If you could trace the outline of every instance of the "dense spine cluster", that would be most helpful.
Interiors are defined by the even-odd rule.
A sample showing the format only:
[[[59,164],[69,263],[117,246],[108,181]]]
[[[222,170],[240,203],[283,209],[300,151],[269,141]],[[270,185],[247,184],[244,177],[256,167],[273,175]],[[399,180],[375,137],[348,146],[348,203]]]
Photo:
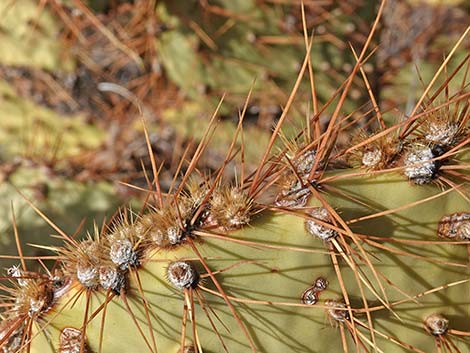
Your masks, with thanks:
[[[168,193],[161,192],[156,161],[152,160],[154,182],[149,183],[141,213],[125,209],[101,229],[97,227],[83,239],[67,235],[36,208],[32,206],[57,231],[64,242],[63,246],[44,248],[53,252],[56,263],[49,269],[39,257],[44,274],[28,271],[18,244],[21,265],[7,269],[0,334],[0,346],[3,353],[23,352],[42,353],[126,352],[175,353],[313,352],[317,351],[395,353],[460,352],[470,334],[465,327],[457,327],[470,317],[468,294],[470,237],[469,144],[470,99],[463,88],[450,98],[444,83],[429,103],[426,91],[408,119],[394,125],[384,122],[374,99],[379,126],[365,134],[361,131],[349,146],[340,148],[336,138],[345,126],[339,117],[344,98],[340,99],[325,128],[319,126],[320,113],[315,109],[307,128],[295,132],[292,142],[280,141],[282,123],[286,124],[290,103],[285,107],[256,171],[247,174],[242,164],[242,177],[234,183],[223,178],[224,168],[238,155],[232,151],[238,140],[238,130],[223,165],[212,175],[203,178],[196,165],[208,141],[204,136],[182,178],[176,176]],[[367,46],[358,57],[349,82],[362,68]],[[434,108],[436,97],[443,92],[446,108]],[[299,74],[299,81],[308,70],[310,62],[307,54]],[[314,88],[314,75],[310,71],[309,76]],[[461,67],[470,65],[468,56]],[[350,86],[343,86],[345,96]],[[288,102],[296,96],[295,88]]]
[[[373,229],[365,229],[366,234],[353,232],[347,225],[374,217],[374,213],[356,218],[338,218],[345,211],[335,198],[345,196],[332,190],[344,187],[334,181],[348,176],[349,169],[315,172],[314,168],[330,164],[325,160],[317,161],[319,154],[316,149],[299,150],[299,156],[293,156],[284,164],[278,164],[268,178],[255,185],[251,175],[241,186],[206,180],[200,183],[193,182],[171,194],[165,195],[142,214],[137,215],[130,211],[123,212],[112,222],[83,240],[76,240],[65,235],[63,247],[53,248],[60,258],[55,274],[41,275],[30,273],[17,265],[7,270],[13,286],[9,291],[13,307],[7,310],[1,331],[3,352],[17,352],[28,346],[34,334],[31,324],[46,321],[50,311],[68,310],[68,304],[58,304],[70,296],[75,301],[85,293],[88,299],[90,295],[105,294],[105,302],[85,316],[96,316],[120,296],[129,315],[134,315],[128,299],[151,294],[141,276],[158,268],[156,276],[168,284],[168,290],[175,291],[184,297],[183,325],[193,321],[197,302],[209,319],[209,323],[222,345],[226,344],[210,314],[214,310],[206,297],[208,292],[226,303],[234,317],[241,320],[232,305],[233,295],[228,296],[219,281],[225,274],[254,260],[241,260],[212,272],[204,259],[211,259],[211,236],[224,242],[221,251],[231,251],[230,242],[247,242],[242,247],[250,252],[249,248],[269,245],[238,237],[251,227],[258,236],[259,221],[265,222],[267,207],[303,226],[290,236],[313,245],[319,240],[323,242],[315,251],[329,254],[331,267],[328,277],[321,273],[297,294],[297,302],[279,304],[325,309],[330,324],[347,331],[360,346],[377,344],[370,341],[383,334],[369,327],[374,311],[369,308],[373,300],[393,316],[398,303],[409,301],[401,298],[390,303],[383,281],[386,275],[373,264],[374,260],[364,246],[403,256],[416,257],[412,250],[399,250],[384,243],[375,234]],[[343,190],[353,193],[348,202],[356,202],[356,192],[378,200],[383,197],[367,185],[397,183],[405,189],[411,206],[395,204],[406,209],[427,199],[418,193],[432,181],[447,180],[448,176],[436,166],[454,164],[456,159],[448,158],[441,152],[442,161],[436,162],[433,152],[438,145],[447,151],[455,147],[462,139],[425,145],[420,138],[401,139],[385,138],[390,144],[379,142],[371,134],[372,141],[363,148],[362,165],[351,171],[397,169],[392,174],[376,179],[369,177]],[[447,207],[451,212],[432,221],[434,240],[443,239],[468,243],[470,218],[465,205],[469,205],[457,191],[441,202],[457,205]],[[56,344],[61,353],[90,351],[86,326],[75,325],[63,327]],[[431,314],[422,318],[425,330],[441,344],[451,344],[450,337],[463,332],[449,329],[450,321],[440,314]],[[349,294],[340,285],[345,267],[352,270],[362,297],[362,307],[352,306]],[[150,352],[155,350],[151,315],[150,311],[142,320],[153,333],[149,337],[137,321],[137,326]],[[204,340],[194,332],[195,345],[179,344],[186,351],[199,352]],[[395,345],[419,352],[423,351],[397,338],[387,336]],[[295,189],[278,187],[288,185],[285,180],[296,180]],[[366,321],[359,320],[357,312],[362,310],[369,317]],[[372,338],[368,338],[356,326],[367,328]],[[288,194],[292,195],[291,202],[279,202]],[[267,195],[257,193],[257,185],[266,190]],[[440,288],[430,288],[421,295],[425,296]],[[239,328],[244,332],[245,322],[237,320]],[[439,190],[432,182],[428,191]],[[18,316],[26,318],[26,322],[14,320]],[[281,156],[274,155],[271,161],[281,160]],[[260,299],[250,299],[255,303],[265,303]],[[388,233],[381,223],[379,231]],[[198,248],[208,253],[201,257]],[[413,240],[402,239],[405,246]],[[148,304],[144,304],[144,312],[150,310]],[[394,195],[391,187],[385,194]],[[268,246],[279,248],[276,242]],[[251,336],[245,331],[246,340]],[[274,267],[272,273],[280,271]]]

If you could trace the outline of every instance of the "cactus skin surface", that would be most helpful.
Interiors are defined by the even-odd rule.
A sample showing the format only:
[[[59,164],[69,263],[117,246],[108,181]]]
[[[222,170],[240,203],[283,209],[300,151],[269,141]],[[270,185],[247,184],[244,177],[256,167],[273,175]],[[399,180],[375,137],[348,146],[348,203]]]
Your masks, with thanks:
[[[304,226],[306,216],[265,211],[244,228],[213,238],[201,236],[193,242],[211,270],[220,283],[249,331],[259,352],[315,352],[319,349],[340,352],[342,348],[339,329],[329,324],[325,314],[325,301],[341,297],[341,289],[326,243],[308,234]],[[437,228],[442,215],[468,210],[469,203],[456,191],[451,191],[435,199],[391,214],[351,223],[350,227],[357,235],[375,236],[381,239],[364,238],[387,246],[391,251],[360,242],[377,270],[411,297],[456,281],[468,280],[468,259],[467,246],[448,241],[423,245],[422,241],[438,241]],[[200,286],[218,292],[190,244],[184,244],[176,248],[158,250],[149,256],[137,273],[143,289],[138,289],[136,272],[129,272],[129,287],[124,295],[150,346],[151,337],[142,303],[143,296],[150,307],[152,327],[159,352],[179,352],[185,292],[168,283],[166,271],[169,263],[178,260],[187,260],[192,262],[202,278],[197,286],[188,290],[192,292],[197,333],[203,352],[220,352],[221,343],[197,298],[199,294],[206,310],[210,307],[217,315],[210,315],[229,352],[245,352],[251,350],[247,340],[222,297],[204,291]],[[371,313],[374,329],[425,352],[432,352],[435,344],[433,338],[422,328],[423,319],[438,310],[453,318],[451,325],[463,325],[469,316],[468,283],[464,283],[421,296],[416,303],[383,281],[389,303],[406,300],[392,309],[402,321],[384,308]],[[414,185],[399,175],[347,177],[327,184],[338,191],[321,194],[345,221],[412,204],[436,195],[441,190],[435,185]],[[104,311],[99,308],[106,300],[106,291],[91,291],[87,318],[98,313],[86,326],[86,342],[92,352],[99,351],[99,332],[103,329],[102,352],[135,352],[149,349],[130,316],[122,297],[114,297],[106,306],[104,327],[101,322]],[[81,328],[84,320],[87,297],[79,283],[71,283],[70,288],[57,304],[41,317],[48,327],[33,340],[31,352],[57,352],[60,332],[66,327]],[[354,309],[363,308],[360,291],[352,269],[340,259],[341,274]],[[320,276],[328,280],[328,287],[322,292],[316,305],[301,305],[301,294]],[[408,350],[376,334],[378,352],[404,352]],[[370,307],[381,305],[370,290],[364,289]],[[361,269],[379,293],[370,269],[360,263]],[[416,240],[417,244],[395,243],[389,240]],[[353,315],[367,325],[364,312]],[[313,197],[310,204],[320,206],[320,202]],[[187,331],[190,336],[192,324],[188,318]],[[467,344],[456,341],[463,352]],[[364,328],[358,329],[370,338],[370,333]],[[334,174],[344,177],[350,170]],[[460,267],[437,261],[459,263]],[[358,249],[348,239],[351,249]]]
[[[313,119],[309,122],[316,138],[312,138],[310,129],[299,131],[294,135],[308,135],[306,146],[300,144],[292,155],[283,151],[271,155],[272,146],[268,147],[257,171],[233,184],[220,178],[222,172],[190,187],[191,167],[183,178],[183,184],[169,195],[152,192],[142,214],[124,210],[106,225],[90,230],[86,239],[76,239],[42,216],[64,242],[62,246],[41,245],[57,257],[57,266],[37,273],[28,271],[24,263],[7,269],[0,335],[1,352],[65,353],[100,352],[201,353],[232,352],[342,352],[417,353],[468,352],[470,307],[469,224],[468,155],[459,152],[468,150],[469,95],[461,93],[446,100],[445,104],[456,112],[449,121],[460,123],[442,140],[419,130],[434,102],[420,106],[421,101],[407,120],[393,127],[401,133],[399,138],[384,127],[364,142],[364,150],[355,145],[363,166],[347,167],[335,158],[335,133],[342,128],[339,120],[340,102],[323,135]],[[395,142],[393,146],[378,142],[382,136]],[[299,78],[307,71],[305,59]],[[199,148],[193,162],[199,161]],[[365,155],[371,152],[381,152],[375,156]],[[228,164],[232,150],[223,163]],[[271,140],[279,136],[276,129]]]

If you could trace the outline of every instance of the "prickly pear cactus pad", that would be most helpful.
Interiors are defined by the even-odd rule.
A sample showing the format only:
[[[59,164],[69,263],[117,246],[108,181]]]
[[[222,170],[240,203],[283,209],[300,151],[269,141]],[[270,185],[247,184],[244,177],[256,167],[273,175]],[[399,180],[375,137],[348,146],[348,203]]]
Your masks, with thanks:
[[[32,244],[48,251],[56,261],[52,266],[44,265],[44,256],[29,257],[43,266],[36,273],[26,261],[20,234],[14,234],[17,246],[14,256],[18,263],[5,269],[1,290],[2,321],[0,325],[0,346],[3,352],[66,353],[162,352],[167,353],[323,352],[390,353],[415,352],[419,353],[470,352],[470,197],[469,187],[470,99],[468,76],[470,57],[464,58],[455,70],[447,70],[447,65],[470,30],[470,26],[461,36],[429,82],[425,82],[420,96],[406,116],[397,110],[399,119],[389,119],[390,112],[382,112],[369,85],[363,66],[372,50],[370,45],[385,6],[383,1],[363,47],[354,51],[357,61],[348,78],[326,106],[318,105],[315,90],[303,129],[289,126],[289,113],[303,78],[316,87],[309,52],[312,43],[307,39],[307,50],[296,81],[254,172],[246,170],[245,149],[258,144],[242,133],[250,95],[240,114],[239,122],[219,168],[211,175],[197,168],[217,132],[216,112],[193,152],[187,153],[166,193],[159,184],[159,170],[145,126],[144,130],[152,167],[146,172],[147,188],[134,186],[146,199],[141,209],[121,207],[109,221],[89,227],[85,239],[67,232],[35,202],[27,203],[53,230],[54,238],[61,242]],[[354,131],[356,118],[343,106],[355,76],[363,80],[372,108],[364,117],[366,130]],[[237,166],[237,180],[225,180],[225,169]],[[345,148],[336,141],[346,130],[351,142]],[[321,127],[320,116],[327,109],[332,112],[325,127]],[[450,89],[449,82],[459,78],[458,89]]]
[[[386,167],[372,168],[369,162],[362,167],[324,171],[330,161],[325,148],[315,148],[309,143],[271,157],[258,171],[238,185],[227,184],[218,176],[205,180],[185,177],[178,189],[167,195],[155,192],[155,203],[140,215],[124,211],[110,224],[93,232],[83,241],[76,240],[56,228],[66,245],[50,248],[60,259],[53,272],[33,273],[20,265],[8,269],[9,285],[2,288],[7,292],[1,338],[5,351],[58,352],[182,352],[278,352],[356,351],[363,352],[415,352],[466,351],[469,311],[469,231],[470,211],[468,198],[465,145],[468,140],[467,127],[460,124],[468,120],[468,99],[463,103],[465,94],[457,97],[463,106],[454,122],[461,128],[449,144],[448,139],[425,143],[427,128],[423,125],[420,135],[414,129],[408,137],[398,137],[386,147],[396,155],[386,158]],[[386,129],[351,147],[367,154]],[[424,144],[433,154],[416,152],[424,150]],[[300,184],[286,182],[295,178]]]
[[[103,259],[98,262],[97,282],[90,283],[76,271],[75,265],[71,270],[78,280],[86,283],[86,290],[81,283],[66,283],[67,292],[60,300],[61,304],[41,315],[44,322],[52,320],[46,329],[55,348],[65,327],[82,328],[85,321],[91,320],[86,326],[86,343],[91,351],[114,352],[134,352],[136,347],[151,351],[178,352],[183,340],[181,333],[188,332],[184,342],[189,345],[192,337],[198,337],[203,352],[219,352],[223,346],[230,352],[250,351],[250,338],[257,350],[265,352],[281,351],[316,352],[317,347],[339,353],[343,344],[351,345],[354,337],[342,342],[339,336],[344,329],[356,333],[357,339],[371,351],[371,341],[383,352],[401,352],[411,345],[418,352],[432,352],[436,339],[423,329],[422,321],[437,310],[444,312],[456,329],[465,326],[469,313],[468,301],[461,296],[468,291],[468,259],[467,246],[450,242],[438,242],[437,229],[442,216],[468,209],[468,202],[453,192],[439,198],[439,206],[435,201],[422,204],[394,214],[356,222],[351,226],[360,245],[355,247],[350,236],[335,232],[332,238],[323,241],[318,236],[331,228],[299,216],[267,212],[252,222],[250,227],[230,233],[201,230],[182,244],[156,249],[137,270],[131,266],[127,274],[129,283],[97,290],[102,285]],[[339,189],[344,196],[331,195],[326,198],[346,222],[377,214],[380,210],[391,210],[437,195],[435,185],[421,190],[400,178],[387,177],[369,177],[328,184]],[[341,281],[346,288],[353,312],[329,313],[343,296]],[[357,196],[374,207],[365,207],[347,198]],[[366,300],[373,324],[373,332],[369,327],[364,301]],[[374,268],[365,264],[359,249],[363,250]],[[124,339],[113,337],[118,330],[126,334]],[[308,222],[316,223],[316,232],[307,226]],[[337,268],[341,277],[337,277],[334,264],[338,262],[342,263]],[[326,284],[317,288],[316,284],[322,277]],[[45,341],[37,351],[48,351]],[[427,215],[425,222],[416,222],[423,214]],[[456,345],[463,349],[466,345],[456,341]],[[309,213],[317,208],[306,208]]]

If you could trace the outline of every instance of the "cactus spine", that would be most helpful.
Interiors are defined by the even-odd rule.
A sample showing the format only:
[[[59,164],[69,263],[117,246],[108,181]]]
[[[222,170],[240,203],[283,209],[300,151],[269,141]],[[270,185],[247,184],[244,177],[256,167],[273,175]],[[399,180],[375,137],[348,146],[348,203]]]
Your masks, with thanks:
[[[144,212],[123,211],[112,223],[93,230],[85,240],[77,240],[65,233],[44,216],[64,240],[64,245],[48,247],[58,256],[57,265],[40,273],[29,272],[25,265],[9,268],[3,303],[3,320],[0,330],[0,345],[4,352],[220,352],[407,352],[464,352],[468,347],[466,322],[470,316],[469,281],[469,244],[470,214],[468,185],[469,95],[464,89],[449,97],[446,91],[443,104],[437,105],[436,97],[446,88],[445,84],[435,90],[435,97],[427,99],[428,88],[410,116],[403,122],[388,127],[382,120],[378,131],[343,150],[335,150],[335,137],[342,128],[339,113],[344,97],[340,99],[324,133],[318,132],[318,113],[310,120],[306,129],[298,132],[291,145],[271,154],[273,145],[269,144],[257,170],[233,185],[223,179],[223,169],[232,157],[239,130],[219,172],[203,179],[195,167],[208,142],[212,127],[208,129],[179,186],[166,195],[160,191],[156,167],[153,176],[156,180]],[[289,102],[272,136],[272,143],[277,139],[290,107]],[[299,82],[308,67],[308,55],[299,74]],[[367,45],[357,60],[362,63]],[[361,68],[357,63],[351,77]],[[343,96],[349,91],[346,83]]]

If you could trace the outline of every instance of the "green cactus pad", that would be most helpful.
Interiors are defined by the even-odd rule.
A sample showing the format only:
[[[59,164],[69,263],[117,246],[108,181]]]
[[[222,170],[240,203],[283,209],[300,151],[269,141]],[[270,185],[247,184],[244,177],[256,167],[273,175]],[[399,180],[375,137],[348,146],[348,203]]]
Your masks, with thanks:
[[[463,283],[443,288],[456,282],[469,280],[467,246],[443,240],[438,244],[437,225],[443,215],[468,210],[469,203],[455,190],[426,202],[420,202],[441,192],[436,185],[414,186],[400,176],[383,176],[351,177],[329,183],[326,187],[334,187],[338,192],[326,192],[321,194],[358,235],[370,236],[367,240],[389,247],[390,251],[359,241],[381,278],[389,303],[404,301],[391,307],[399,319],[386,309],[372,311],[371,316],[376,333],[377,351],[396,353],[408,350],[382,337],[380,333],[415,347],[418,351],[433,352],[435,339],[423,329],[423,320],[431,313],[440,312],[450,318],[452,327],[462,330],[468,329],[469,301],[465,295],[470,284]],[[341,298],[342,293],[328,249],[328,245],[305,231],[303,216],[265,212],[247,227],[235,232],[214,237],[198,237],[194,244],[212,271],[223,271],[215,275],[253,339],[258,352],[295,352],[342,351],[339,328],[329,324],[324,308],[325,300]],[[143,296],[148,303],[151,321],[159,352],[177,352],[180,346],[184,299],[183,291],[175,288],[167,280],[166,269],[170,260],[191,260],[203,278],[199,285],[218,292],[189,243],[173,250],[159,250],[137,271],[143,290],[138,289],[135,272],[130,272],[130,286],[125,296],[150,346],[151,336],[142,303]],[[90,294],[89,315],[99,312],[87,326],[87,343],[93,352],[98,351],[100,330],[104,330],[102,352],[134,352],[147,350],[145,342],[128,312],[123,297],[115,297],[107,304],[105,326],[101,322],[103,311],[98,308],[104,303],[106,294],[94,292]],[[204,352],[221,352],[221,343],[197,299],[197,292],[204,296],[205,307],[230,352],[250,352],[249,343],[223,298],[196,287],[193,291],[197,333]],[[54,352],[59,342],[59,331],[66,327],[80,328],[84,324],[86,295],[83,291],[78,300],[74,299],[79,288],[74,288],[60,300],[60,305],[44,315],[44,322],[51,320],[45,331],[51,342],[33,341],[32,352]],[[354,271],[339,259],[342,277],[353,307],[360,310],[363,304]],[[321,293],[319,303],[309,306],[300,304],[301,295],[320,276],[329,282],[328,288]],[[371,270],[359,260],[359,249],[348,240],[363,273],[377,292],[381,293]],[[381,306],[375,294],[363,288],[370,308]],[[367,220],[353,221],[386,210],[393,210],[404,206],[403,210]],[[368,325],[365,313],[356,313],[355,318]],[[371,341],[371,333],[360,327],[361,333]],[[187,320],[187,335],[192,336],[191,320]],[[454,339],[456,345],[464,351],[466,344]],[[348,172],[342,172],[337,177],[345,177]],[[394,286],[387,284],[385,278],[393,282]],[[417,206],[406,207],[417,201]]]

